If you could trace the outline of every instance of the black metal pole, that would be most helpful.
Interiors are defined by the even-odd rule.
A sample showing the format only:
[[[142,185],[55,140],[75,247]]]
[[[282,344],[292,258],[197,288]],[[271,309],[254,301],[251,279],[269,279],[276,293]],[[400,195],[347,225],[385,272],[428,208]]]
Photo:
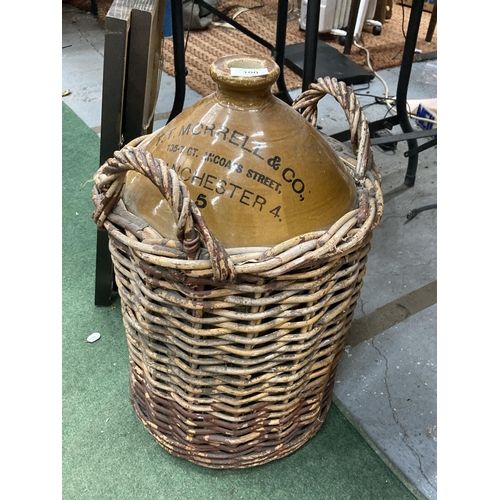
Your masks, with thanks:
[[[303,92],[309,89],[309,85],[315,81],[316,64],[317,54],[317,48],[318,32],[320,12],[320,0],[308,0],[307,6],[304,57],[302,90]]]
[[[343,54],[348,55],[351,53],[351,49],[354,39],[354,32],[360,5],[360,0],[353,0],[351,4],[351,9],[349,15],[349,19],[347,29],[347,33],[345,39]]]
[[[175,82],[175,94],[174,101],[167,123],[168,123],[181,112],[184,106],[186,87],[186,74],[184,46],[183,6],[182,0],[171,0],[172,31],[174,60]]]
[[[112,302],[112,294],[115,284],[114,268],[109,248],[109,237],[107,231],[103,229],[97,230],[96,249],[96,262],[95,287],[94,304],[97,306],[109,306]]]
[[[288,0],[279,0],[278,2],[277,23],[276,38],[274,58],[276,63],[280,69],[280,74],[277,81],[278,93],[278,97],[288,104],[292,104],[292,100],[287,90],[284,75],[284,65],[287,27],[288,7]]]
[[[413,0],[411,10],[403,53],[396,95],[396,107],[400,125],[403,133],[414,132],[408,116],[407,105],[407,91],[409,83],[418,34],[423,8],[424,0]],[[416,152],[409,156],[407,169],[404,184],[409,187],[414,186],[418,162],[418,142],[415,138],[407,141],[409,150],[413,150]]]
[[[435,0],[434,6],[432,11],[430,20],[425,40],[427,42],[431,42],[433,37],[437,22],[437,0]]]

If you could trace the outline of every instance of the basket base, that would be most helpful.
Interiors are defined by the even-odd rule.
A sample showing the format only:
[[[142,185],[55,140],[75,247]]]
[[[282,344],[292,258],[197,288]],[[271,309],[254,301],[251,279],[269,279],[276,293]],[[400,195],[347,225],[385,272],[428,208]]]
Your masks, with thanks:
[[[318,432],[326,418],[332,401],[334,377],[330,377],[330,381],[320,399],[318,395],[306,399],[286,417],[286,422],[262,418],[257,424],[255,418],[248,424],[243,423],[236,428],[244,428],[251,425],[255,432],[245,432],[249,439],[234,445],[235,439],[230,434],[230,430],[220,428],[221,423],[212,415],[192,415],[173,400],[168,400],[153,394],[139,367],[131,360],[130,381],[131,403],[139,419],[158,444],[172,455],[207,468],[222,469],[240,469],[258,466],[289,455],[305,444]],[[191,430],[192,420],[203,420],[207,421],[207,428],[202,433]],[[154,410],[158,404],[162,405],[161,413],[165,415],[165,408],[167,404],[172,413],[171,418],[164,418],[161,424],[158,419],[159,413]],[[259,413],[266,414],[265,410],[261,407]]]

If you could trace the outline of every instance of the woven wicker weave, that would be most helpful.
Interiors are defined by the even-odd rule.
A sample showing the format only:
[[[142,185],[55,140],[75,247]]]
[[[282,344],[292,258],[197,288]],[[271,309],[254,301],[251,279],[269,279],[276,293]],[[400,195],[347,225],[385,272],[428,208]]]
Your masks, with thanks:
[[[313,436],[325,420],[331,403],[334,377],[362,284],[372,232],[382,216],[383,206],[379,172],[374,164],[366,120],[352,91],[332,78],[319,79],[293,103],[312,124],[316,123],[318,101],[327,94],[333,95],[344,109],[350,125],[354,156],[344,158],[357,184],[359,206],[328,229],[300,235],[271,248],[223,248],[207,227],[187,188],[163,162],[141,148],[142,137],[115,153],[96,173],[92,196],[96,208],[93,215],[98,227],[108,231],[129,349],[131,402],[140,420],[160,445],[172,454],[210,468],[240,468],[258,465],[290,454]],[[178,218],[178,240],[164,239],[142,220],[128,212],[120,199],[126,172],[131,169],[141,172],[152,180],[163,194]]]

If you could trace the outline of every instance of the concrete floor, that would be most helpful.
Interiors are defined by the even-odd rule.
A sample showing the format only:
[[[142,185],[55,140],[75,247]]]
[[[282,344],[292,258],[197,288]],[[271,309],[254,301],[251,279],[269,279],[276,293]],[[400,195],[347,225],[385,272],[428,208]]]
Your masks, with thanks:
[[[374,232],[366,276],[345,353],[340,363],[334,392],[335,402],[386,462],[418,498],[436,499],[437,394],[437,320],[437,210],[424,211],[407,223],[406,215],[411,209],[437,202],[437,151],[434,147],[420,153],[416,184],[411,189],[402,186],[408,160],[403,155],[407,148],[406,143],[399,143],[396,152],[385,152],[374,146],[375,160],[382,172],[385,206],[384,217]],[[62,3],[62,91],[69,90],[70,94],[63,98],[64,102],[78,114],[87,125],[99,133],[101,112],[101,87],[104,50],[104,33],[93,16]],[[407,99],[424,99],[437,97],[437,59],[414,64]],[[327,135],[344,130],[347,124],[336,103],[322,99],[318,124]],[[156,112],[155,130],[164,125],[173,102],[175,88],[174,79],[163,73]],[[363,85],[357,88],[361,104],[368,105],[385,92],[382,82],[376,78],[366,90]],[[379,72],[393,96],[396,92],[399,67]],[[387,114],[387,107],[377,104],[364,108],[368,121],[381,119]],[[185,107],[199,100],[200,96],[187,88]],[[290,96],[295,97],[300,91],[292,91]]]

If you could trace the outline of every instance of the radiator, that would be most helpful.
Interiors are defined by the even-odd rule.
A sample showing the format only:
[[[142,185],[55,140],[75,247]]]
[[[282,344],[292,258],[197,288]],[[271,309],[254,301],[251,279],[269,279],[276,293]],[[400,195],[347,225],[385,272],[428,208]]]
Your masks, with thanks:
[[[347,28],[348,24],[351,6],[351,0],[321,0],[320,5],[320,11],[318,33],[330,33],[342,36],[346,35],[345,29]],[[378,22],[373,20],[375,13],[377,4],[377,0],[362,0],[358,14],[354,35],[355,39],[360,36],[365,23],[373,24]],[[301,30],[306,28],[307,6],[308,0],[301,0],[300,20],[299,21]]]

